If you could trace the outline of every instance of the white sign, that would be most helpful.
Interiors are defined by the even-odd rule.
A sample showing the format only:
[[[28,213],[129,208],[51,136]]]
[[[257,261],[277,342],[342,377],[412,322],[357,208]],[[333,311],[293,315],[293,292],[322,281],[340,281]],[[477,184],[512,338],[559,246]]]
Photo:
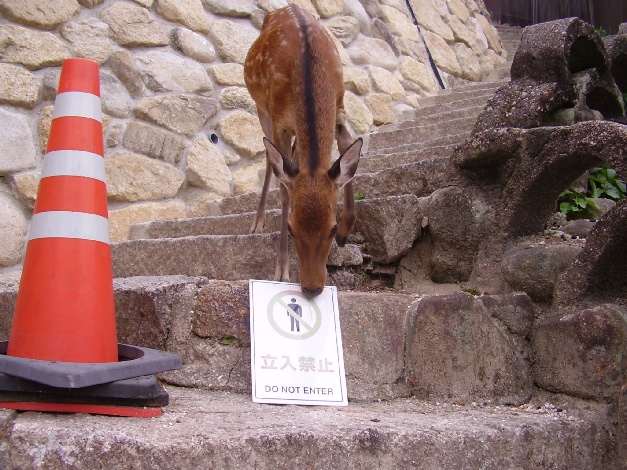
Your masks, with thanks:
[[[302,293],[298,284],[250,280],[250,308],[252,391],[253,402],[260,403],[347,406],[347,397],[336,287],[325,287],[322,293],[313,299],[307,299]]]

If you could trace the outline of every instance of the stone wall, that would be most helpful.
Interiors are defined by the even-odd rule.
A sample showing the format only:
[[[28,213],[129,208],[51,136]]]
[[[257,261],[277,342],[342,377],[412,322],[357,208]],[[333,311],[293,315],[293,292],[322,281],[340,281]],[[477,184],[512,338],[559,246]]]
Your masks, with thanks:
[[[86,57],[101,63],[101,84],[111,235],[112,242],[127,240],[132,222],[206,215],[210,200],[257,190],[261,183],[264,161],[261,129],[255,115],[255,106],[244,85],[242,65],[249,46],[256,38],[266,13],[287,4],[287,0],[28,0],[0,0],[0,221],[0,271],[20,268],[48,134],[62,60],[69,57]],[[348,120],[355,134],[364,134],[383,124],[395,122],[402,111],[419,106],[418,98],[436,93],[440,88],[429,62],[426,45],[447,88],[464,80],[479,81],[505,59],[505,52],[480,0],[410,0],[421,32],[414,25],[404,0],[290,0],[314,14],[332,33],[344,64]]]

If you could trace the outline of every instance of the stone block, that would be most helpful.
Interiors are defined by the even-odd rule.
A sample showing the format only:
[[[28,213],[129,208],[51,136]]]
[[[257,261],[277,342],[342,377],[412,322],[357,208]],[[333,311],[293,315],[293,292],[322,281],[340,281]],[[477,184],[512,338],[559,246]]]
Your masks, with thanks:
[[[493,317],[481,301],[466,293],[428,297],[418,300],[414,305],[410,314],[407,342],[407,357],[406,370],[407,378],[415,394],[422,398],[460,403],[483,401],[505,404],[519,404],[527,401],[531,393],[532,385],[530,365],[530,345],[518,336],[512,335],[502,323]]]
[[[625,383],[627,369],[624,364],[627,357],[627,312],[624,307],[613,304],[604,304],[593,307],[579,309],[575,308],[563,308],[548,318],[539,320],[535,327],[532,344],[533,350],[533,378],[539,386],[552,392],[563,393],[589,399],[616,399]]]
[[[25,2],[18,0],[5,0],[0,3],[0,11],[10,19],[33,27],[45,29],[52,29],[71,18],[79,11],[80,7],[76,0],[32,0]]]
[[[420,234],[421,228],[420,220],[426,213],[426,204],[420,204],[419,198],[413,195],[406,195],[392,197],[368,199],[357,201],[356,210],[358,215],[354,232],[361,234],[366,243],[364,250],[377,263],[389,264],[399,259],[409,251]]]
[[[503,259],[501,265],[505,279],[515,290],[524,291],[536,301],[548,301],[552,299],[555,285],[559,275],[569,267],[582,249],[582,244],[575,244],[571,245],[558,243],[541,245],[531,242],[526,243],[520,243],[507,250],[503,255]]]
[[[355,293],[340,292],[338,296],[348,393],[351,400],[362,400],[383,399],[408,395],[408,388],[401,382],[404,366],[406,315],[408,308],[412,301],[412,297],[395,294]]]
[[[74,51],[77,56],[94,60],[101,64],[105,62],[113,52],[113,45],[110,39],[110,29],[108,25],[97,18],[85,18],[87,19],[76,21],[71,21],[64,24],[60,32],[65,39],[70,42]]]
[[[163,129],[140,122],[133,121],[128,124],[123,140],[123,143],[126,148],[145,155],[162,160],[173,165],[178,163],[182,158],[188,146],[186,139],[178,135]]]
[[[64,42],[51,33],[47,32],[42,32],[10,24],[0,25],[0,52],[3,62],[7,62],[24,65],[28,69],[34,70],[52,66],[57,66],[61,65],[64,59],[71,57],[71,52]]]
[[[202,35],[181,27],[176,28],[170,33],[173,45],[185,55],[198,61],[204,63],[212,62],[216,57],[216,51],[212,44]]]
[[[238,23],[230,20],[222,19],[211,23],[209,32],[209,36],[223,62],[244,64],[246,56],[250,47],[259,34],[259,32],[251,26]]]
[[[189,136],[194,135],[204,126],[208,119],[218,113],[218,103],[213,99],[193,94],[179,94],[175,95],[148,97],[143,99],[137,103],[134,112],[136,116],[172,131]]]
[[[108,24],[111,30],[113,38],[122,46],[130,47],[143,46],[163,46],[169,43],[168,37],[164,29],[154,16],[147,9],[135,4],[122,2],[116,2],[107,8],[101,11],[99,16],[102,21]]]
[[[184,174],[172,165],[155,159],[125,151],[110,154],[105,160],[105,168],[107,176],[107,193],[110,200],[134,202],[140,201],[166,199],[174,197],[177,193],[184,181]]]
[[[0,64],[0,103],[23,107],[31,109],[37,104],[42,87],[38,78],[32,73],[19,66],[12,64]]]
[[[156,5],[156,12],[167,20],[181,24],[192,30],[207,33],[209,29],[209,20],[203,8],[201,0],[159,0]]]
[[[0,148],[0,175],[4,175],[23,170],[33,168],[36,164],[36,154],[33,136],[27,119],[23,115],[0,108],[0,140],[3,144]]]
[[[194,60],[171,53],[159,50],[149,50],[145,52],[136,53],[134,57],[136,68],[147,87],[154,92],[200,93],[213,90],[213,84],[203,66]]]

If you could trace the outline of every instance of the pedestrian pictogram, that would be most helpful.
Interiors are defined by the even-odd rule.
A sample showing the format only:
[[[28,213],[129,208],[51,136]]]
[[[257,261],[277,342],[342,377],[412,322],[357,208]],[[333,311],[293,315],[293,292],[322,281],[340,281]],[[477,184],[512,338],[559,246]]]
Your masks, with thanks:
[[[268,320],[273,329],[279,334],[289,339],[300,340],[309,338],[316,334],[321,325],[322,315],[319,308],[315,302],[308,299],[299,291],[291,290],[287,290],[278,293],[270,299],[267,309],[267,314]]]
[[[259,403],[284,403],[320,405],[346,405],[347,401],[336,287],[326,287],[321,294],[313,299],[305,297],[297,284],[250,280],[251,330],[251,356],[253,392],[253,401]]]

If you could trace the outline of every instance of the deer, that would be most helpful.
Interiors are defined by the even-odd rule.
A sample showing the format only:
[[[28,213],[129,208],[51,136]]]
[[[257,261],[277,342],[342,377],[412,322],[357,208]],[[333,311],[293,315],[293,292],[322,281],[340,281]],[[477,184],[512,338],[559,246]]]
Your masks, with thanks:
[[[257,211],[249,233],[262,233],[265,221],[266,203],[272,173],[278,179],[281,207],[281,221],[279,245],[274,281],[290,282],[288,244],[291,236],[297,255],[301,290],[307,298],[314,298],[322,292],[327,278],[327,262],[334,238],[338,246],[343,246],[354,227],[356,218],[352,184],[357,168],[363,143],[361,138],[354,140],[347,126],[343,101],[344,95],[343,68],[337,48],[325,28],[310,14],[294,4],[269,13],[264,20],[259,37],[252,44],[245,59],[244,76],[246,86],[256,104],[259,121],[264,135],[263,143],[266,151],[266,171]],[[335,137],[340,157],[332,163],[332,149]],[[338,200],[343,190],[343,210],[338,218]]]

